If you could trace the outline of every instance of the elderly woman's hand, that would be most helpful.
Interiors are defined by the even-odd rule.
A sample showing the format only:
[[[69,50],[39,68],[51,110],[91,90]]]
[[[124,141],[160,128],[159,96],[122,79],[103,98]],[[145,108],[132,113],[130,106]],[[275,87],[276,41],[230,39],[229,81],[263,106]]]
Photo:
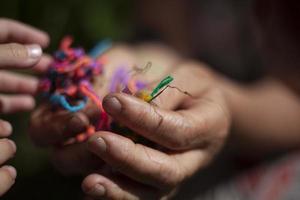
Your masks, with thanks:
[[[123,94],[110,94],[104,100],[104,108],[112,118],[131,129],[136,133],[160,145],[160,150],[134,142],[127,138],[111,132],[98,132],[88,141],[88,149],[96,155],[111,167],[127,178],[121,178],[118,173],[111,173],[107,174],[95,173],[86,177],[83,183],[83,188],[86,193],[95,199],[156,199],[168,193],[186,179],[194,174],[211,161],[224,142],[227,135],[230,123],[230,115],[225,101],[221,91],[216,87],[214,79],[202,65],[194,63],[184,63],[171,74],[175,80],[173,85],[192,94],[193,97],[187,96],[175,89],[169,88],[155,100],[155,105],[148,104],[134,97]]]
[[[104,98],[103,104],[104,108],[113,119],[129,128],[139,135],[155,143],[155,147],[136,143],[125,137],[112,132],[97,132],[87,143],[70,145],[56,148],[55,144],[63,142],[69,137],[81,132],[86,125],[98,115],[95,109],[89,107],[81,112],[73,114],[62,111],[51,113],[48,106],[43,106],[32,115],[31,137],[40,145],[55,145],[54,164],[63,172],[67,174],[80,173],[89,175],[84,180],[82,186],[87,196],[97,199],[157,199],[169,194],[183,181],[194,174],[210,162],[221,147],[227,136],[231,121],[231,116],[222,93],[217,86],[217,79],[211,71],[202,64],[182,60],[175,54],[163,49],[148,46],[137,50],[128,49],[123,47],[111,50],[107,56],[112,63],[107,68],[107,79],[112,73],[114,67],[125,62],[131,64],[144,63],[148,60],[153,61],[153,66],[148,73],[141,75],[147,80],[155,84],[167,74],[173,75],[174,79],[171,85],[177,88],[170,87],[166,90],[150,104],[135,97],[120,93],[110,94]],[[191,95],[186,95],[178,90],[186,91]],[[167,68],[158,68],[154,66],[170,66]],[[99,93],[103,96],[105,92],[100,89]]]

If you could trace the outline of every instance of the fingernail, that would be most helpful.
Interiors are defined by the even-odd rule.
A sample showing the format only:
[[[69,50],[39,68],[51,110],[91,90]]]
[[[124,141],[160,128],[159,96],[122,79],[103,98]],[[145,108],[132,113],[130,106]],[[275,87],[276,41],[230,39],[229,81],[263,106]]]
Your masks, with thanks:
[[[105,193],[105,189],[102,185],[98,184],[96,184],[91,190],[87,192],[87,194],[93,197],[100,197],[104,195]]]
[[[7,140],[10,144],[13,149],[14,152],[18,151],[17,150],[16,144],[11,140],[7,139]]]
[[[1,121],[0,126],[1,130],[2,128],[1,132],[3,132],[3,135],[7,136],[11,134],[12,132],[12,127],[10,123],[6,121]]]
[[[17,175],[17,172],[15,168],[11,166],[3,166],[2,168],[8,171],[12,179],[15,179]]]
[[[93,138],[89,141],[88,146],[89,149],[93,152],[98,155],[103,153],[105,152],[107,147],[105,141],[100,137],[96,138]]]
[[[103,101],[103,105],[107,113],[112,114],[116,114],[121,112],[122,107],[120,101],[115,97],[106,97]]]
[[[42,50],[40,46],[38,45],[33,44],[31,45],[26,45],[26,46],[28,53],[29,57],[33,59],[36,59],[41,57],[42,55]]]
[[[77,114],[73,116],[68,123],[66,133],[68,134],[70,134],[74,135],[72,134],[77,133],[84,131],[88,125],[89,124],[85,122],[88,120],[81,119],[83,118],[79,116],[79,113],[77,116]]]

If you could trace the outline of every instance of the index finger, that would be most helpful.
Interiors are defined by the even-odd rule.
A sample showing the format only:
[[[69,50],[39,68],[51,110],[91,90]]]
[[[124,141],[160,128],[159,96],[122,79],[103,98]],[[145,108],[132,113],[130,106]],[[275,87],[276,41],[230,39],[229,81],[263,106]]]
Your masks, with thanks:
[[[28,44],[38,44],[42,46],[43,47],[47,47],[49,43],[49,38],[48,34],[35,28],[13,20],[9,19],[0,18],[0,43],[19,42],[17,43]]]
[[[29,130],[29,134],[32,139],[36,145],[41,146],[46,146],[55,144],[59,144],[64,141],[68,138],[81,132],[84,131],[88,124],[88,121],[85,116],[81,113],[70,113],[64,110],[59,110],[53,113],[52,107],[48,105],[41,105],[31,116]]]

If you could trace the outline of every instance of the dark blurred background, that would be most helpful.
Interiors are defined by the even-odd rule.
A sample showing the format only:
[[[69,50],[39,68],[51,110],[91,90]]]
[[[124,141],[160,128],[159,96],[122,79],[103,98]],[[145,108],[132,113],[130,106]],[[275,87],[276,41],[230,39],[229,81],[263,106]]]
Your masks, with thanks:
[[[168,0],[164,1],[158,0],[142,0],[138,1],[130,0],[10,0],[1,2],[0,11],[0,16],[14,19],[24,22],[48,32],[51,38],[50,46],[46,51],[50,53],[56,49],[60,40],[64,35],[69,34],[74,36],[76,43],[88,49],[101,39],[109,37],[116,41],[126,41],[134,43],[147,40],[158,40],[167,44],[187,56],[207,62],[214,68],[239,81],[251,81],[257,79],[263,72],[260,66],[260,59],[255,48],[254,34],[251,28],[252,18],[252,8],[250,0],[239,1],[229,0]],[[16,142],[18,147],[17,155],[10,163],[18,169],[18,177],[15,185],[3,199],[22,199],[40,200],[81,199],[82,195],[80,185],[82,177],[63,177],[53,169],[48,157],[48,150],[35,148],[26,135],[29,113],[3,117],[14,123],[14,133],[12,137]],[[198,188],[199,182],[193,180],[189,187]],[[182,198],[191,196],[186,189]]]

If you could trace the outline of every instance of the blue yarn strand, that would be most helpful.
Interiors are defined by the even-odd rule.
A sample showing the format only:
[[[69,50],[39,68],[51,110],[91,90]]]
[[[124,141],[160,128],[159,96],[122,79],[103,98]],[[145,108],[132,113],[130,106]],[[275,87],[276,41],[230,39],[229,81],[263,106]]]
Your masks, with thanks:
[[[62,107],[70,112],[77,112],[83,109],[86,105],[86,98],[85,100],[80,102],[78,105],[74,106],[70,105],[66,99],[65,96],[56,94],[55,95],[51,95],[50,100],[53,104],[58,104],[62,106]]]

